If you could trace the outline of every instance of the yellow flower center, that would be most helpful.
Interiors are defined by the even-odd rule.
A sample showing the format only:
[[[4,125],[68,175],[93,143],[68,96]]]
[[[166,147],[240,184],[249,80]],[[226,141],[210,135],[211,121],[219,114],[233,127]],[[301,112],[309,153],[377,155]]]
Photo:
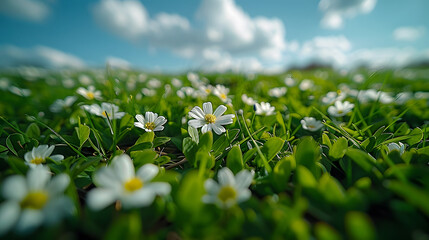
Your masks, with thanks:
[[[227,95],[223,93],[221,95],[220,93],[220,98],[223,100],[227,99]]]
[[[308,128],[313,129],[316,127],[313,125],[308,125]]]
[[[36,191],[32,192],[29,192],[26,196],[21,202],[20,204],[22,208],[41,209],[44,207],[48,200],[48,196],[46,192],[42,191]]]
[[[337,94],[339,95],[343,92],[341,90],[337,90]]]
[[[102,115],[107,118],[108,117],[110,117],[110,113],[109,115],[105,110],[104,112],[103,110]]]
[[[207,94],[211,93],[211,89],[207,88],[206,87],[205,91]]]
[[[230,200],[235,200],[237,196],[237,192],[236,191],[233,187],[229,186],[225,186],[221,188],[218,194],[218,198],[223,202],[226,202]]]
[[[45,162],[45,159],[38,157],[35,158],[30,161],[30,163],[34,164],[38,164],[37,165]]]
[[[205,117],[205,121],[208,123],[215,123],[216,121],[216,116],[212,114],[206,114]]]
[[[124,185],[125,189],[130,192],[133,192],[143,187],[143,182],[138,178],[135,177],[127,181]]]
[[[154,123],[155,122],[147,122],[148,123],[145,123],[144,127],[146,128],[144,129],[152,130],[156,127]]]
[[[87,98],[91,100],[95,98],[93,97],[95,97],[93,92],[87,92],[86,94]]]
[[[345,111],[342,110],[338,110],[338,114],[341,114]]]

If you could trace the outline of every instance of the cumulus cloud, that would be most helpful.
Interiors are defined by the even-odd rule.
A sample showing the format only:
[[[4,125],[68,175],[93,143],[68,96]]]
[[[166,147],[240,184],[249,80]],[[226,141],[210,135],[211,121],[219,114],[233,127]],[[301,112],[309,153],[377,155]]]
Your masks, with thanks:
[[[129,61],[116,57],[110,56],[106,58],[106,64],[113,68],[124,69],[130,69],[131,65]]]
[[[202,23],[197,26],[193,26],[188,19],[177,14],[161,13],[151,17],[141,2],[134,0],[102,0],[93,7],[93,15],[96,21],[101,27],[118,36],[136,43],[146,42],[153,48],[167,49],[182,57],[192,59],[199,65],[211,63],[210,70],[216,66],[220,69],[225,69],[227,65],[232,68],[250,66],[256,69],[260,68],[261,61],[276,62],[281,61],[286,48],[285,29],[282,21],[276,18],[251,17],[232,0],[203,0],[195,14],[197,20]]]
[[[45,19],[49,14],[50,10],[48,6],[45,2],[38,0],[0,0],[0,13],[16,18],[25,20],[30,21],[34,21],[39,22]]]
[[[23,66],[23,65],[43,67],[50,68],[81,68],[85,66],[84,62],[80,59],[75,56],[63,52],[58,50],[43,46],[38,46],[31,49],[23,49],[18,47],[12,46],[4,46],[0,48],[0,67],[8,67]]]
[[[358,15],[370,13],[374,9],[377,0],[346,0],[348,1],[340,0],[321,0],[319,3],[319,9],[323,12],[324,16],[322,17],[321,24],[322,27],[330,29],[337,29],[342,28],[344,24],[344,20],[347,18],[352,18]]]
[[[393,33],[393,36],[395,40],[402,41],[414,41],[422,37],[424,34],[426,30],[425,27],[421,26],[419,27],[400,27],[395,29]]]

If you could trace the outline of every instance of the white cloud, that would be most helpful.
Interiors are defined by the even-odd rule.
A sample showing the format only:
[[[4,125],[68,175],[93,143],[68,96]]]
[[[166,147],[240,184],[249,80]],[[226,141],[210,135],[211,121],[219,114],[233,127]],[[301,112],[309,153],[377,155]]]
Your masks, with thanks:
[[[414,41],[422,37],[424,34],[426,30],[425,27],[421,26],[419,27],[400,27],[395,29],[393,33],[394,39],[400,41]]]
[[[338,29],[343,27],[345,18],[352,18],[360,14],[366,14],[370,12],[374,9],[377,0],[324,0],[319,1],[319,8],[323,13],[324,15],[321,21],[321,26],[325,28],[332,29]]]
[[[110,56],[106,58],[106,64],[113,68],[124,69],[130,69],[131,65],[129,61],[116,57]]]
[[[51,68],[81,68],[85,66],[84,62],[80,59],[72,55],[62,52],[58,50],[43,46],[38,46],[31,49],[24,49],[13,46],[4,46],[0,48],[0,67],[12,67],[25,65],[42,67]]]
[[[17,18],[29,21],[34,21],[39,22],[45,19],[49,14],[50,10],[48,6],[45,2],[38,0],[0,0],[0,13],[7,15],[11,17]]]
[[[189,20],[177,14],[161,13],[151,17],[143,5],[137,0],[102,0],[94,6],[93,15],[99,25],[113,34],[136,43],[147,42],[151,48],[158,48],[167,49],[180,56],[194,60],[196,65],[213,64],[210,68],[225,69],[227,65],[232,68],[245,67],[247,63],[255,69],[259,68],[261,61],[280,62],[286,48],[285,29],[281,20],[274,18],[257,17],[252,18],[232,0],[202,0],[201,4],[195,14],[196,18],[202,23],[193,27]],[[222,55],[228,59],[218,58]],[[216,59],[219,62],[213,63]]]

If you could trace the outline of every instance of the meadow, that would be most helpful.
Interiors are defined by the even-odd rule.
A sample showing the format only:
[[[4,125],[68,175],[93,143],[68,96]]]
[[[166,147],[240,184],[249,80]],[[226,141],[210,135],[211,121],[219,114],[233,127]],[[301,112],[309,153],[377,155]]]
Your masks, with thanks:
[[[429,239],[429,70],[425,68],[371,70],[363,68],[349,71],[336,71],[329,68],[294,70],[274,75],[229,73],[213,74],[194,72],[176,75],[115,69],[55,70],[23,67],[0,72],[0,177],[1,185],[0,208],[0,238],[9,239],[33,238],[42,239],[327,239]]]

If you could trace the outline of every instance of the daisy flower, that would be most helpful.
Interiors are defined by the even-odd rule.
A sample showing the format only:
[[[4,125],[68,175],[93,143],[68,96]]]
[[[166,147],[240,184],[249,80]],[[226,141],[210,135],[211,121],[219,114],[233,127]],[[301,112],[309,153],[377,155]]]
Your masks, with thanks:
[[[133,123],[136,127],[144,129],[147,132],[157,131],[161,131],[165,128],[164,127],[163,125],[167,122],[166,118],[162,116],[158,116],[158,114],[156,113],[150,112],[146,112],[144,117],[142,114],[138,114],[134,117],[136,118],[138,122]]]
[[[69,183],[71,178],[66,174],[60,174],[51,179],[51,173],[48,167],[39,165],[29,170],[26,177],[20,175],[16,175],[9,177],[4,181],[2,191],[5,201],[0,206],[0,236],[13,228],[17,231],[24,233],[29,232],[44,224],[54,224],[61,220],[64,216],[71,215],[75,210],[70,199],[63,194]]]
[[[255,111],[256,115],[262,115],[266,116],[273,115],[275,110],[275,107],[271,106],[270,103],[261,102],[259,105],[259,103],[255,103],[254,108],[255,106]]]
[[[314,87],[314,83],[313,81],[308,79],[303,79],[305,80],[302,80],[299,86],[299,89],[302,91],[306,91],[312,89]]]
[[[95,87],[91,85],[91,86],[88,87],[88,89],[82,88],[84,87],[79,87],[76,92],[82,96],[89,100],[94,100],[92,99],[100,100],[102,99],[101,95],[101,91],[98,90],[97,91]]]
[[[284,80],[284,82],[288,87],[292,87],[296,85],[296,83],[295,78],[294,80],[291,76],[287,76]]]
[[[285,95],[287,91],[286,87],[276,87],[278,88],[273,88],[268,91],[268,95],[272,97],[277,97],[277,98]]]
[[[207,203],[213,203],[222,208],[228,208],[236,204],[247,200],[251,197],[251,193],[249,187],[253,179],[253,172],[246,170],[241,171],[235,176],[229,168],[223,167],[218,173],[218,183],[212,179],[207,179],[204,184],[207,194],[203,196],[202,202]]]
[[[16,95],[23,97],[27,97],[31,95],[31,90],[17,87],[15,86],[11,86],[8,88],[10,92]]]
[[[231,101],[232,100],[227,97],[229,96],[227,96],[230,90],[224,86],[218,84],[213,90],[213,94],[220,98],[223,101],[221,102],[227,103]]]
[[[335,102],[336,101],[341,101],[345,99],[346,97],[346,95],[339,90],[337,92],[333,92],[333,91],[327,93],[322,99],[322,103],[326,105],[329,105]]]
[[[120,119],[126,114],[123,112],[119,112],[119,107],[114,104],[110,103],[105,103],[105,102],[101,104],[101,106],[97,104],[87,105],[83,105],[82,108],[92,114],[102,117],[106,118],[108,117],[111,119]]]
[[[396,143],[390,143],[387,145],[387,149],[388,147],[389,152],[394,151],[399,151],[399,152],[401,156],[405,151],[405,146],[406,148],[405,144],[404,144],[400,142]]]
[[[341,117],[352,111],[353,107],[354,109],[354,104],[349,103],[351,102],[345,101],[344,103],[340,101],[336,101],[335,104],[335,106],[330,106],[327,111],[328,111],[329,114],[335,117]]]
[[[241,98],[243,102],[244,103],[251,106],[255,105],[256,101],[252,98],[247,96],[246,94],[242,94]]]
[[[124,208],[129,208],[149,206],[154,200],[157,195],[163,196],[169,194],[171,190],[171,186],[167,183],[161,182],[150,182],[157,175],[159,170],[157,166],[152,164],[146,164],[136,171],[135,170],[131,159],[127,154],[123,154],[114,158],[109,166],[99,169],[94,175],[93,181],[97,187],[89,192],[88,195],[87,202],[89,207],[94,210],[100,210],[119,200]]]
[[[303,128],[303,129],[314,132],[319,130],[324,126],[322,122],[312,117],[303,117],[305,118],[301,120],[301,124]]]
[[[64,109],[69,107],[73,105],[73,104],[77,99],[77,97],[75,96],[69,96],[64,99],[65,100],[61,99],[57,99],[50,107],[51,112],[57,113],[60,112]]]
[[[55,147],[54,145],[50,146],[46,145],[41,145],[37,147],[33,147],[32,151],[28,152],[24,155],[24,158],[26,162],[26,164],[32,168],[36,167],[36,166],[46,162],[46,159],[49,158],[55,161],[55,162],[59,162],[63,160],[64,156],[59,154],[55,155],[51,155]]]
[[[212,130],[219,135],[226,131],[222,125],[225,125],[233,123],[234,114],[229,114],[222,116],[222,114],[228,109],[224,105],[220,105],[213,113],[213,110],[211,102],[203,103],[203,111],[199,106],[195,106],[189,113],[189,116],[195,119],[189,120],[188,124],[196,129],[202,127],[201,132],[205,133]]]

